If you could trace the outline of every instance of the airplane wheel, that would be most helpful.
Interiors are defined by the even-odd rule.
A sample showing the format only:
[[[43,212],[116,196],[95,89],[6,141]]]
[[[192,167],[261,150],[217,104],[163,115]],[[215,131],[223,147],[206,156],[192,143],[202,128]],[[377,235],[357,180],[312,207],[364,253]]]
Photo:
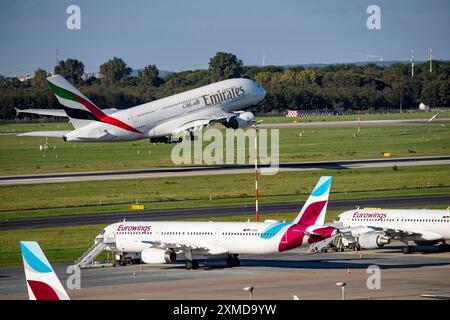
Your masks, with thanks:
[[[414,252],[414,247],[412,246],[405,246],[402,251],[403,251],[404,254],[409,254]]]
[[[233,267],[234,263],[233,265],[233,259],[232,257],[228,257],[226,261],[227,265],[227,267],[231,267],[229,268]]]
[[[233,266],[235,267],[239,267],[240,265],[240,259],[236,257],[233,259]]]
[[[193,263],[192,269],[195,270],[197,270],[199,266],[199,263],[198,262],[194,260],[192,263]]]
[[[193,261],[190,261],[190,260],[186,262],[185,265],[186,270],[190,270],[193,269],[194,265]]]

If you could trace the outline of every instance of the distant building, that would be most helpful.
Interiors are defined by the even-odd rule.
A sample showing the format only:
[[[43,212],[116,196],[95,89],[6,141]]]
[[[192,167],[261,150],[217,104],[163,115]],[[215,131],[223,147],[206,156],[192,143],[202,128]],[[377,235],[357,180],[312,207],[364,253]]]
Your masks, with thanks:
[[[326,109],[308,109],[304,110],[288,110],[286,116],[289,117],[302,117],[321,116],[344,115],[344,111],[342,110]]]
[[[103,77],[102,76],[100,72],[98,71],[94,72],[87,72],[83,73],[82,78],[82,79],[86,81],[88,79],[92,77],[99,79]]]
[[[18,76],[16,77],[19,81],[24,82],[22,81],[30,80],[31,78],[31,76],[29,75],[24,75],[22,76]]]

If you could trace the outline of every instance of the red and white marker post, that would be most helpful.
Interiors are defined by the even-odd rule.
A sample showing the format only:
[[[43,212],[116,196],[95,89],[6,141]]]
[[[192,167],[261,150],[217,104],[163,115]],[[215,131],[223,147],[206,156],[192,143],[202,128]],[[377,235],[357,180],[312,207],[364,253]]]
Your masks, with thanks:
[[[254,144],[255,172],[255,218],[256,222],[259,222],[259,217],[258,198],[258,182],[259,178],[258,167],[258,151],[257,128],[255,124],[254,129]]]

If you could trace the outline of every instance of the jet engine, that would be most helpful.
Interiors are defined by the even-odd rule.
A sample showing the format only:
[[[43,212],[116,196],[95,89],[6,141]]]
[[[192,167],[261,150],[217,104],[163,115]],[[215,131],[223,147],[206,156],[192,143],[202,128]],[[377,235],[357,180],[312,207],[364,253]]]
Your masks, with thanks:
[[[141,254],[141,258],[144,263],[149,264],[156,264],[171,263],[175,261],[176,259],[176,253],[173,251],[161,249],[151,248],[147,248],[149,249],[144,249]]]
[[[363,249],[373,249],[378,248],[390,243],[390,239],[388,236],[378,233],[364,233],[359,236],[358,241],[359,246]]]
[[[255,115],[251,112],[243,112],[234,117],[232,117],[229,121],[224,123],[225,128],[230,128],[234,129],[250,127],[249,126],[256,121],[256,119]]]

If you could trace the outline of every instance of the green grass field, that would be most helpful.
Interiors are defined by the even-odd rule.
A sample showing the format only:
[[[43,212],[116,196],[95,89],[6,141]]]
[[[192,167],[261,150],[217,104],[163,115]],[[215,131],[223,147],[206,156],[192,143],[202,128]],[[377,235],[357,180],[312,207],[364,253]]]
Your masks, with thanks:
[[[259,117],[259,120],[263,120],[263,123],[271,124],[276,123],[292,123],[315,122],[343,121],[356,121],[359,116],[360,121],[371,120],[387,120],[410,119],[428,119],[437,113],[439,118],[450,118],[450,111],[445,110],[440,112],[419,112],[415,111],[399,113],[370,114],[360,114],[328,116],[319,116],[303,117],[289,118],[284,116],[264,117]]]
[[[254,200],[254,174],[229,175],[209,176],[108,181],[6,186],[0,187],[0,218],[7,219],[42,216],[47,216],[120,211],[127,211],[128,204],[137,202],[146,204],[146,209],[162,209],[241,204],[252,204]],[[391,167],[353,170],[329,170],[282,172],[272,176],[260,176],[260,193],[261,203],[303,201],[307,196],[321,175],[330,175],[334,177],[331,199],[354,199],[368,197],[448,193],[450,189],[450,165],[437,165],[433,166],[402,167],[398,168]]]
[[[362,128],[359,137],[355,138],[355,128],[321,128],[299,129],[280,129],[279,153],[281,162],[316,161],[325,161],[349,159],[382,158],[384,152],[390,152],[392,157],[400,157],[446,155],[450,155],[450,126],[437,123],[431,123],[422,125],[395,127],[374,127]],[[171,159],[171,151],[174,145],[158,144],[152,144],[145,140],[134,142],[108,143],[67,143],[59,139],[52,138],[48,140],[49,146],[48,151],[40,151],[40,145],[45,145],[45,138],[27,137],[19,137],[11,135],[1,135],[0,140],[0,175],[35,174],[57,172],[72,172],[106,170],[133,169],[167,166],[173,166]]]
[[[193,208],[225,205],[254,204],[254,174],[229,175],[89,182],[7,186],[0,187],[0,218],[5,219],[127,211],[128,205],[135,202],[144,203],[147,209]],[[280,130],[280,162],[307,161],[324,161],[348,159],[383,158],[382,152],[390,152],[392,157],[450,155],[450,128],[449,124],[431,123],[424,125],[374,128],[362,128],[359,138],[354,138],[355,128],[285,129]],[[43,153],[38,146],[45,143],[45,138],[18,137],[13,135],[0,135],[0,175],[32,174],[39,173],[147,168],[173,165],[169,157],[173,145],[154,145],[146,141],[118,143],[66,143],[59,139],[49,139],[49,149]],[[330,201],[341,199],[356,199],[404,195],[450,194],[450,165],[428,166],[347,170],[334,170],[281,172],[274,176],[260,176],[260,203],[287,202],[299,202],[299,208],[321,175],[334,175]],[[23,240],[37,240],[52,263],[73,261],[92,244],[94,238],[104,225],[68,227],[5,231],[0,232],[0,267],[17,265],[21,264],[18,241]],[[36,130],[66,130],[72,128],[68,123],[0,124],[0,132],[6,133]],[[401,114],[361,116],[361,120],[416,118],[426,118],[431,115],[427,113]],[[237,216],[225,218],[205,218],[200,220],[243,221],[254,216]],[[354,120],[353,115],[312,119],[312,121]],[[294,214],[265,215],[262,211],[263,219],[290,219]],[[264,118],[264,123],[284,122],[294,120],[290,118]],[[340,212],[328,212],[327,220],[332,220]],[[440,113],[441,117],[450,117],[450,113]],[[310,120],[298,117],[297,121]]]

